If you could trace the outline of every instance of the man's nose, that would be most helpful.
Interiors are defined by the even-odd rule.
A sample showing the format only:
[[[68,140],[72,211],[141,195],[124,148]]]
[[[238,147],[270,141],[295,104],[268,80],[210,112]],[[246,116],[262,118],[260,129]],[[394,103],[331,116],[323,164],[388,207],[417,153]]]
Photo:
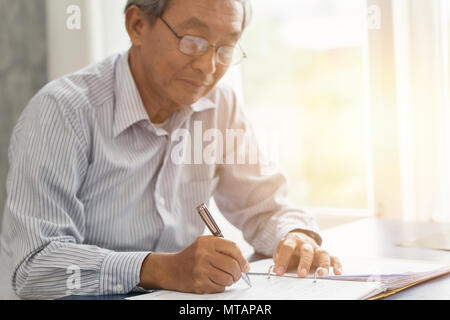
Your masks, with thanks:
[[[200,71],[204,74],[214,74],[216,71],[216,53],[214,47],[210,47],[206,53],[204,54],[195,58],[192,64],[192,65],[194,69],[198,69]]]

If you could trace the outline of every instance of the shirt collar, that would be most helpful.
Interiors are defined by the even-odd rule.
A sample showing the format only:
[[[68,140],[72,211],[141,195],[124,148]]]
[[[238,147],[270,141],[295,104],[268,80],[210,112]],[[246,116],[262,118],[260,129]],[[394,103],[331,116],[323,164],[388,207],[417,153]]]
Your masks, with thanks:
[[[116,71],[116,76],[115,91],[116,101],[114,115],[113,133],[115,138],[134,124],[146,120],[151,126],[151,123],[131,72],[129,64],[129,50],[120,55]],[[207,95],[191,105],[186,107],[191,110],[187,113],[190,114],[197,112],[201,112],[209,109],[216,108],[216,104]]]
[[[116,70],[115,94],[116,98],[115,109],[114,114],[113,133],[115,137],[136,123],[145,120],[150,121],[146,111],[130,69],[128,61],[129,53],[128,51],[120,56]]]
[[[210,109],[216,108],[216,104],[214,104],[214,102],[207,97],[203,97],[195,103],[191,105],[193,112],[201,112]]]

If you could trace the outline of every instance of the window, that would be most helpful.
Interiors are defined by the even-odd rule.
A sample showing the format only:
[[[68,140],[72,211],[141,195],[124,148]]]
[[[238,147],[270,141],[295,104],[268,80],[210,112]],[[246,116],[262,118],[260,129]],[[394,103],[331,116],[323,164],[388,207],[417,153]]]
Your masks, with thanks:
[[[400,167],[402,180],[401,188],[402,196],[402,208],[400,217],[406,220],[427,221],[449,221],[450,217],[450,130],[449,91],[448,62],[448,0],[439,0],[435,1],[395,1],[394,18],[396,34],[396,70],[399,119],[398,123],[400,135],[399,144],[401,159]]]
[[[263,130],[279,137],[278,158],[282,169],[288,176],[291,200],[296,204],[313,207],[368,209],[367,165],[365,118],[365,78],[363,64],[367,30],[365,26],[366,2],[362,0],[337,1],[333,0],[253,0],[254,18],[244,36],[243,43],[249,57],[242,66],[245,105],[246,111],[258,132]]]

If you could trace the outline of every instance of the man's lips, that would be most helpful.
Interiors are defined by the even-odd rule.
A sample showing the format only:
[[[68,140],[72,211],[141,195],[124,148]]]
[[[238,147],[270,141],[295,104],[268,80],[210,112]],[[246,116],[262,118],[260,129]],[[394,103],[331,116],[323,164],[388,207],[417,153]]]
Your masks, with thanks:
[[[186,83],[191,85],[191,86],[200,88],[201,87],[206,87],[210,85],[210,83],[208,82],[202,82],[190,80],[183,79],[179,79],[182,81]]]

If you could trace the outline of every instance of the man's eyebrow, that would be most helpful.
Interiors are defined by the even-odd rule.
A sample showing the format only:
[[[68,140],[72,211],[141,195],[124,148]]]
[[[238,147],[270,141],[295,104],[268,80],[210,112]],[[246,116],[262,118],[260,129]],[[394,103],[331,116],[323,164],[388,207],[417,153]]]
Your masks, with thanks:
[[[195,17],[192,17],[187,20],[183,22],[178,26],[180,29],[195,28],[200,28],[209,31],[210,27],[206,23]],[[242,33],[237,31],[226,35],[227,38],[240,38],[240,37]]]
[[[210,29],[208,25],[199,19],[195,17],[192,17],[190,18],[179,25],[180,28],[187,28],[196,27],[206,29]]]

